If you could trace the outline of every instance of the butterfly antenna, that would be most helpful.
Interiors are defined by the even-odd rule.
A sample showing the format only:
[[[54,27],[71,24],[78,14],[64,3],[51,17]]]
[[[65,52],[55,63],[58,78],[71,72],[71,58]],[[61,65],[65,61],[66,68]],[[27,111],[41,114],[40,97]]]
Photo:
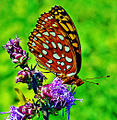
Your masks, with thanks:
[[[32,63],[31,65],[31,71],[32,69]]]
[[[110,77],[110,75],[106,75],[108,76],[101,76],[99,77],[87,78],[82,81],[85,81],[89,83],[93,83],[94,84],[99,85],[99,83],[92,82],[90,81],[86,81],[88,80],[97,79]]]
[[[42,73],[52,73],[50,72],[46,72],[42,71]]]
[[[94,84],[99,85],[99,83],[91,82],[92,81],[83,80],[83,81]]]
[[[38,63],[37,62],[33,69],[34,71],[36,67],[37,67]]]
[[[110,77],[110,75],[106,75],[108,76],[103,76],[90,78],[86,78],[85,80],[97,79]]]
[[[38,64],[38,68],[39,67],[42,69],[46,70],[46,72],[42,71],[40,72],[45,73],[51,73],[51,71],[43,67]]]
[[[42,69],[47,70],[47,69],[43,67],[38,64],[38,68],[39,67]]]

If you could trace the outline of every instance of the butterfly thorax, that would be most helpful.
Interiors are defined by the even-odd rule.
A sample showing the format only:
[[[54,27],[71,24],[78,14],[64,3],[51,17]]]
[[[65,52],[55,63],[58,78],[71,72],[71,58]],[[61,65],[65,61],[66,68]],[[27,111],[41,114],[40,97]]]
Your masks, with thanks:
[[[85,81],[83,81],[76,75],[70,77],[61,75],[62,76],[57,76],[60,77],[64,80],[63,84],[74,84],[78,86],[82,85],[84,82]]]

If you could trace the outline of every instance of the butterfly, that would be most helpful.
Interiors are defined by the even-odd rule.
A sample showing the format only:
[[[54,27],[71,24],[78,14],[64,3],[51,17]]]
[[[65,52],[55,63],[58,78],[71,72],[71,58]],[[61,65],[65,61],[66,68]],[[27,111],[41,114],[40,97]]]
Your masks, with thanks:
[[[30,52],[34,54],[36,58],[37,62],[38,62],[42,65],[48,70],[53,73],[57,75],[56,76],[60,77],[64,80],[64,84],[74,84],[78,86],[82,85],[84,82],[76,75],[79,73],[81,66],[81,47],[77,32],[73,22],[72,21],[70,17],[64,9],[60,6],[55,6],[47,13],[42,14],[40,18],[39,18],[37,22],[36,27],[33,31],[29,37],[29,41],[28,44]]]

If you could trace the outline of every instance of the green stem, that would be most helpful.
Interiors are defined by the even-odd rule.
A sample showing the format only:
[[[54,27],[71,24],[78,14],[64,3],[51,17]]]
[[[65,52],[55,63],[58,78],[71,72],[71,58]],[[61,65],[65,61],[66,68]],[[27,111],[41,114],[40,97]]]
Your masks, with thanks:
[[[46,111],[41,112],[43,113],[43,116],[44,120],[49,120],[49,114],[48,110]]]

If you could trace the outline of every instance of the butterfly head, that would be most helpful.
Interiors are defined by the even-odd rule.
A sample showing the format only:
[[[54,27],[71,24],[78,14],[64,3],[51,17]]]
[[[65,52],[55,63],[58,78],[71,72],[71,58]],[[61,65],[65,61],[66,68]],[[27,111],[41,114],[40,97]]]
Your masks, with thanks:
[[[63,84],[73,84],[77,86],[80,86],[85,82],[76,75],[73,76],[69,77],[68,77],[65,79],[64,80]]]
[[[75,82],[77,83],[74,83],[78,86],[80,86],[85,83],[84,82],[82,79],[78,78],[78,80],[77,78]]]
[[[74,84],[77,86],[81,86],[83,83],[84,85],[84,81],[76,75],[75,75],[73,79],[74,81],[73,85]]]

